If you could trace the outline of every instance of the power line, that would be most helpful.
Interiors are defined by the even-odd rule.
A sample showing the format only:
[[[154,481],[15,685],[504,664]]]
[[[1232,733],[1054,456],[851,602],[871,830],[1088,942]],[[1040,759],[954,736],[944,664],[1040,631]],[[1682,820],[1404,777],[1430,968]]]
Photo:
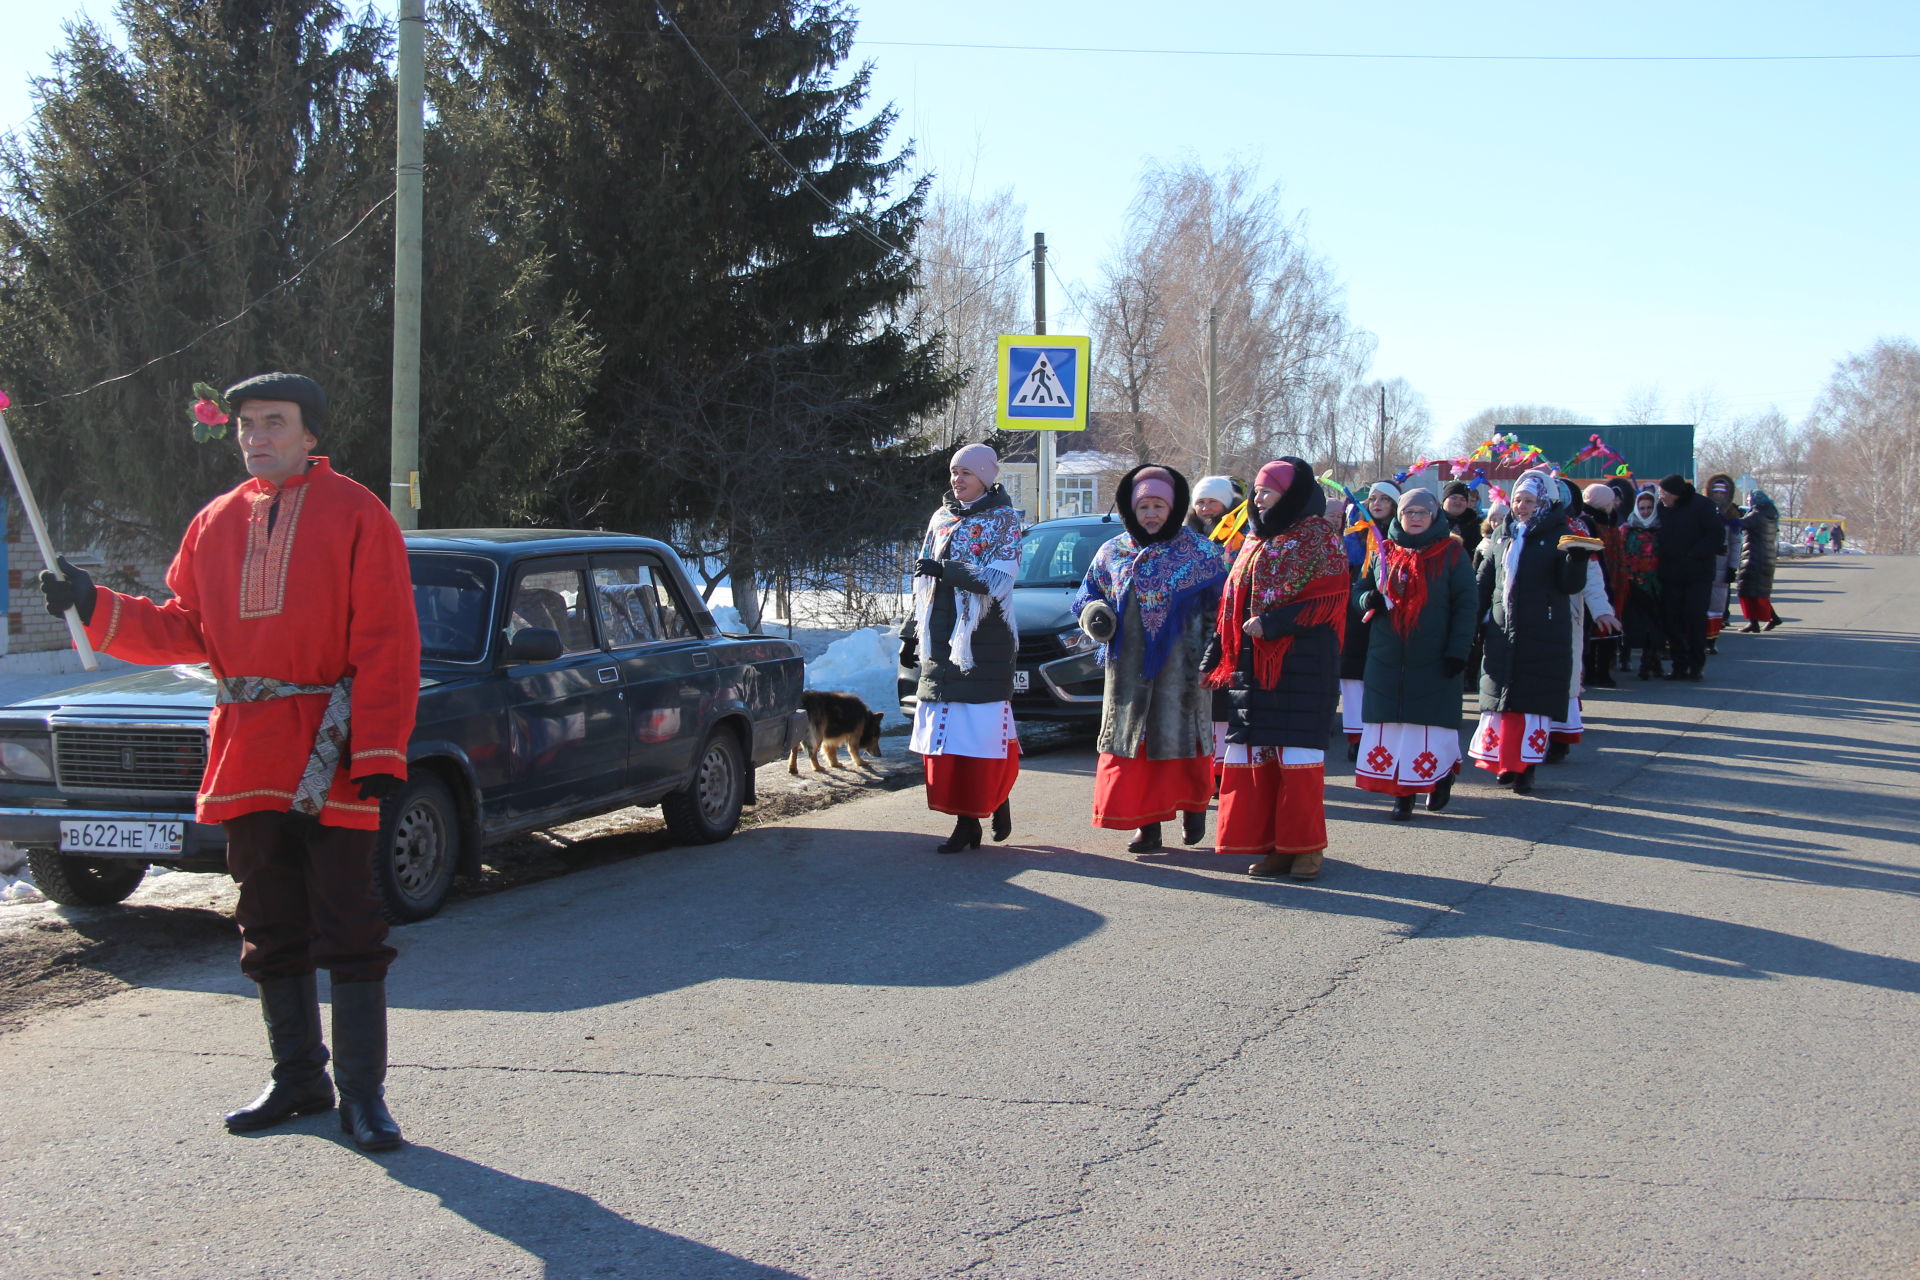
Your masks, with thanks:
[[[913,251],[884,239],[861,221],[859,214],[843,209],[816,186],[807,172],[787,157],[662,6],[655,5],[656,13],[687,50],[689,54],[713,82],[771,154],[792,173],[799,184],[817,199],[843,224],[884,251],[915,259]],[[995,264],[962,264],[921,258],[918,260],[955,270],[988,271],[1008,266],[1018,258]]]
[[[1028,250],[1004,262],[994,275],[984,280],[956,301],[931,318],[928,323],[937,325],[949,315],[967,302],[999,281],[1012,266],[1031,256],[1032,251]]]
[[[1920,60],[1920,53],[1760,54],[1750,55],[1699,54],[1655,55],[1598,55],[1395,53],[1352,51],[1319,51],[1032,45],[991,43],[875,40],[856,37],[854,44],[878,47],[946,49],[977,51],[1159,56],[1238,57],[1303,60],[1417,61],[1586,63],[1718,63]]]
[[[295,283],[321,258],[351,237],[377,212],[397,195],[395,188],[377,201],[339,237],[319,249],[294,272],[245,304],[239,311],[218,322],[174,350],[156,356],[122,373],[106,378],[74,391],[54,395],[22,408],[40,408],[59,400],[79,397],[105,386],[128,379],[154,365],[184,353],[208,337],[240,320],[268,298]]]

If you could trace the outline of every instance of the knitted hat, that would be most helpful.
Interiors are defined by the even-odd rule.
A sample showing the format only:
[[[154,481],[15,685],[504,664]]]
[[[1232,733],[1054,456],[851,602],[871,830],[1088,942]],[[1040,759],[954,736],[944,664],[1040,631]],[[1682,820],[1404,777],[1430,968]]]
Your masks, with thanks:
[[[1174,502],[1174,488],[1172,475],[1164,468],[1155,466],[1145,468],[1136,473],[1129,501],[1131,505],[1136,505],[1146,497],[1159,497],[1171,507]]]
[[[1693,492],[1693,486],[1680,473],[1673,473],[1661,479],[1658,483],[1659,488],[1677,497],[1685,497]]]
[[[950,466],[968,470],[980,479],[984,485],[990,487],[995,483],[999,466],[997,455],[990,447],[983,443],[971,443],[957,450],[950,461]]]
[[[1472,500],[1473,495],[1471,487],[1463,481],[1457,479],[1448,482],[1441,491],[1443,499],[1455,496],[1462,496]]]
[[[1397,486],[1391,482],[1383,480],[1375,483],[1369,488],[1367,495],[1368,499],[1378,496],[1383,496],[1397,504],[1401,498],[1401,492]]]
[[[1262,487],[1280,493],[1285,493],[1294,482],[1295,470],[1292,464],[1283,460],[1276,460],[1265,464],[1258,472],[1255,481],[1256,487]]]
[[[1205,476],[1195,485],[1191,496],[1194,503],[1207,498],[1221,502],[1223,506],[1232,507],[1237,501],[1233,488],[1231,478],[1223,475]]]
[[[1616,504],[1617,496],[1614,490],[1604,483],[1595,483],[1587,487],[1583,492],[1584,501],[1595,510],[1603,512],[1611,511]]]
[[[1399,503],[1398,510],[1403,515],[1411,510],[1422,509],[1435,514],[1439,508],[1439,499],[1429,490],[1418,486],[1407,491]]]
[[[231,413],[236,415],[244,401],[288,401],[300,406],[303,429],[317,438],[326,424],[328,402],[326,394],[317,382],[303,375],[281,372],[255,375],[226,389],[224,397]]]

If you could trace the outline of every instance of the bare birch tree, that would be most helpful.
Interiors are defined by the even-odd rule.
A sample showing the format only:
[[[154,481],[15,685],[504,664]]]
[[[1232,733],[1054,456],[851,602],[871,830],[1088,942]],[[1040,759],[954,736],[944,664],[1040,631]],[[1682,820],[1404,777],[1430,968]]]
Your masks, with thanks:
[[[916,300],[919,310],[918,329],[940,334],[947,364],[962,376],[961,388],[927,430],[932,446],[944,456],[964,442],[984,440],[994,430],[995,366],[998,334],[1024,331],[1027,324],[1029,275],[1020,268],[1027,260],[1024,229],[1025,210],[1007,187],[980,199],[936,186],[917,237],[923,286]]]
[[[1876,553],[1905,555],[1920,551],[1920,540],[1912,514],[1920,503],[1920,346],[1909,338],[1881,339],[1867,351],[1839,361],[1811,417],[1815,433],[1809,466],[1811,476],[1808,515],[1846,517],[1852,538]]]

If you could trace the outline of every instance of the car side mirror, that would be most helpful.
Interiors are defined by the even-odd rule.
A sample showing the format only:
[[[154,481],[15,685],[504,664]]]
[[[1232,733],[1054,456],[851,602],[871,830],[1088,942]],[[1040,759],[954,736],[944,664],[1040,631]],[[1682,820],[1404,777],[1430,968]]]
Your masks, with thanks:
[[[504,658],[509,663],[544,663],[554,661],[562,655],[563,649],[559,633],[552,628],[528,627],[515,632],[505,645]]]

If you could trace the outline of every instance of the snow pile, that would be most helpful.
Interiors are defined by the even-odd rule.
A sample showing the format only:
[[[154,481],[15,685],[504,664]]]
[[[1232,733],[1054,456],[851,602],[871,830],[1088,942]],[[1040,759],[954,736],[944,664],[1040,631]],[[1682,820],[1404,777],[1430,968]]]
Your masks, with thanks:
[[[875,627],[854,631],[829,645],[819,657],[807,665],[805,685],[808,689],[856,694],[874,711],[882,713],[885,727],[906,723],[899,706],[896,674],[899,650],[898,627]]]
[[[7,842],[0,842],[0,903],[37,902],[44,900],[29,877],[24,851]]]
[[[730,605],[715,604],[710,606],[709,611],[720,631],[727,634],[747,634],[747,629],[742,622],[738,611]]]

